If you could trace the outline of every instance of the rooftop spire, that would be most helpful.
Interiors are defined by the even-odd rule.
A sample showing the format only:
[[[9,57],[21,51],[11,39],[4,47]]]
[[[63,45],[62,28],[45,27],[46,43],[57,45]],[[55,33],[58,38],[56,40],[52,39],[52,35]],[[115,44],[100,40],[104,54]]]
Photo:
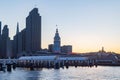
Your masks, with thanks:
[[[58,27],[56,30],[56,33],[58,33]]]
[[[56,32],[55,35],[54,40],[60,40],[59,31],[58,33],[58,28],[56,28]]]
[[[58,33],[58,27],[57,26],[59,25],[56,25],[56,33]]]
[[[37,8],[37,4],[33,5],[36,7],[34,8]]]
[[[17,21],[17,27],[16,34],[20,33],[19,32],[19,23]]]

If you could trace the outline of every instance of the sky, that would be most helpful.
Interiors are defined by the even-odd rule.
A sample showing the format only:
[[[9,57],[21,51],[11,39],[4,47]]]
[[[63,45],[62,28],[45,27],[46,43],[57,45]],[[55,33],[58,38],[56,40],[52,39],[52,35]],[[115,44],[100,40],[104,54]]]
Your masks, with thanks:
[[[59,29],[59,33],[61,38],[61,45],[72,45],[73,47],[73,52],[77,52],[81,53],[88,52],[94,52],[98,51],[103,47],[104,47],[106,51],[117,52],[115,53],[120,53],[120,0],[0,0],[0,21],[2,21],[2,27],[6,24],[8,25],[9,29],[10,38],[12,39],[15,34],[16,30],[17,22],[19,22],[20,30],[20,31],[25,28],[26,17],[28,16],[30,11],[34,8],[37,7],[39,10],[39,12],[42,17],[42,48],[47,48],[49,44],[53,44],[53,36],[54,38],[56,28],[57,28]],[[58,26],[56,27],[56,23]]]

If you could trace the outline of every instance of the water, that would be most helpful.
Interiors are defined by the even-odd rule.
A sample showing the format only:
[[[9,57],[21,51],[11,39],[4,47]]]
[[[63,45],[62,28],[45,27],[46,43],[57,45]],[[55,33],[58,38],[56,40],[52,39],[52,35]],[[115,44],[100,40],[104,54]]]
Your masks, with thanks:
[[[120,67],[106,67],[98,66],[97,68],[93,67],[92,68],[86,67],[80,67],[74,68],[76,67],[71,67],[68,69],[64,68],[66,69],[57,69],[59,70],[51,69],[44,69],[40,70],[30,71],[26,69],[19,68],[14,71],[10,72],[2,72],[1,70],[0,75],[0,80],[120,80]]]

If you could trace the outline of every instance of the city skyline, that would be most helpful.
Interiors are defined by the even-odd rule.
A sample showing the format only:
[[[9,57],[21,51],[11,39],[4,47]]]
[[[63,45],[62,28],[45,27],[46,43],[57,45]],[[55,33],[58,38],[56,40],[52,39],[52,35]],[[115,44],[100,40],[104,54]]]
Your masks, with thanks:
[[[59,32],[61,36],[61,41],[63,46],[65,44],[69,44],[73,45],[73,52],[81,52],[79,53],[86,52],[94,52],[100,50],[102,46],[104,46],[106,51],[111,51],[115,52],[120,53],[120,43],[119,45],[120,37],[119,38],[120,31],[119,33],[120,25],[120,10],[119,12],[120,7],[119,5],[120,1],[116,0],[114,1],[110,0],[102,1],[97,1],[93,0],[89,1],[89,0],[83,1],[75,0],[77,1],[70,0],[72,1],[65,0],[67,1],[57,1],[53,0],[51,1],[45,0],[47,1],[37,0],[33,1],[31,0],[27,1],[29,0],[23,1],[24,0],[13,1],[10,3],[6,2],[8,1],[6,0],[0,3],[2,7],[0,9],[1,9],[0,13],[1,12],[0,18],[3,24],[2,23],[2,27],[3,29],[3,25],[7,24],[9,28],[10,32],[10,37],[12,38],[15,34],[16,30],[16,26],[17,22],[21,23],[19,24],[20,32],[26,26],[25,23],[25,19],[28,14],[29,11],[35,7],[39,8],[39,12],[42,17],[42,48],[47,48],[49,43],[50,44],[53,43],[53,39],[56,27],[55,25],[57,24],[58,26]],[[10,5],[10,7],[8,6],[5,5]],[[12,14],[15,13],[14,15]],[[27,2],[27,6],[26,4]]]

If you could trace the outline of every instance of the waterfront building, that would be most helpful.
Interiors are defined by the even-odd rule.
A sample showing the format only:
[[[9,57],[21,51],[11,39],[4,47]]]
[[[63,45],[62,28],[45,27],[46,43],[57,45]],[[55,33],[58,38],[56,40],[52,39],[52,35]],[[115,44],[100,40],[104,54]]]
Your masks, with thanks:
[[[71,54],[72,52],[72,45],[65,45],[61,47],[61,52],[64,53]]]
[[[42,50],[41,49],[41,17],[38,12],[38,8],[34,8],[29,14],[29,15],[26,19],[26,51],[29,52],[34,52]]]
[[[48,47],[48,52],[53,52],[54,46],[53,44],[49,44]]]
[[[60,53],[61,51],[61,47],[60,49],[61,43],[61,41],[58,30],[57,28],[56,31],[54,38],[54,49],[53,47],[54,53]]]

